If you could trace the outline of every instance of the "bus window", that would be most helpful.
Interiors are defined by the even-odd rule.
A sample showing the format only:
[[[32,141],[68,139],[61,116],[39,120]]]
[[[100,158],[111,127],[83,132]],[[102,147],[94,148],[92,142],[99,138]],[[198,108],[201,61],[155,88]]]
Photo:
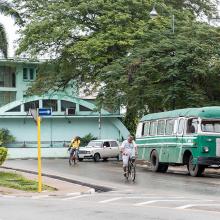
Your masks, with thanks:
[[[179,120],[178,130],[178,134],[183,134],[184,130],[184,128],[185,122],[184,124],[185,120],[183,118]]]
[[[153,121],[151,122],[150,123],[150,135],[152,136],[156,135],[157,125],[157,121]]]
[[[166,121],[166,125],[165,132],[166,135],[172,135],[173,133],[174,128],[174,124],[175,120],[174,119],[170,119]]]
[[[164,135],[165,125],[165,121],[163,120],[159,120],[158,123],[157,130],[157,134],[160,135]]]
[[[138,138],[142,137],[143,133],[143,123],[139,123],[137,127],[136,134],[136,138]]]
[[[202,121],[202,131],[205,132],[209,132],[220,133],[220,121],[213,121],[215,120],[211,121],[206,120]]]
[[[149,135],[150,122],[146,122],[144,123],[144,127],[143,130],[144,128],[143,135],[145,136]]]
[[[197,133],[198,129],[198,119],[194,118],[192,119],[188,119],[187,124],[187,133],[190,134]]]

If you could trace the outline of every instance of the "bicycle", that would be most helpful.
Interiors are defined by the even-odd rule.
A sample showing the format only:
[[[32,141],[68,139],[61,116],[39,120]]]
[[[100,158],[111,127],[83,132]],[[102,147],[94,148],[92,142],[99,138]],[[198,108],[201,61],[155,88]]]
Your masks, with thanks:
[[[128,163],[126,178],[128,180],[130,177],[133,182],[134,182],[136,177],[136,168],[135,157],[130,158],[129,156]]]
[[[68,153],[70,154],[69,159],[69,164],[71,167],[74,163],[75,166],[76,162],[76,150],[74,149],[70,149],[67,151],[71,151]]]

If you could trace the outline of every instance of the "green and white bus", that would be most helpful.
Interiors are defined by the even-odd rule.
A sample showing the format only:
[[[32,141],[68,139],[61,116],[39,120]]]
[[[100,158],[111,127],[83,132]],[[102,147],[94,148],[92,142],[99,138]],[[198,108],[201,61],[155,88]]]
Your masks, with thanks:
[[[220,107],[205,107],[201,108],[190,108],[158,113],[150,114],[143,117],[138,125],[136,135],[136,142],[138,146],[138,158],[142,160],[148,160],[151,164],[152,170],[156,172],[166,172],[169,165],[187,165],[190,176],[200,176],[207,167],[216,167],[220,166]]]

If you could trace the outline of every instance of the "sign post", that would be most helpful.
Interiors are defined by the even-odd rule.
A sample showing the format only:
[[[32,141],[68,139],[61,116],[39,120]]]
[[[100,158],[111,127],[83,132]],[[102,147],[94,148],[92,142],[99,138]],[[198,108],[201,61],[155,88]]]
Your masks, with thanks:
[[[37,125],[37,136],[38,154],[38,191],[39,193],[42,192],[42,174],[41,157],[41,117],[39,116],[50,116],[52,113],[52,109],[50,108],[39,108],[38,111],[35,109],[30,109],[30,113],[34,119]]]
[[[41,119],[38,114],[37,119],[37,132],[38,130],[37,135],[38,151],[38,191],[39,193],[42,192],[42,175],[41,160],[41,125],[40,127],[41,123]]]

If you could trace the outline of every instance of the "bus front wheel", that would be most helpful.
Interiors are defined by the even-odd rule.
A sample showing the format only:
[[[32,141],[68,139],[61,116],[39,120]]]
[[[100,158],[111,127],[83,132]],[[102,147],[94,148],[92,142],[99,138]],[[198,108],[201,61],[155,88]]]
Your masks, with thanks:
[[[188,169],[190,175],[194,177],[196,177],[201,176],[205,169],[205,166],[197,164],[193,164],[193,157],[194,156],[190,155],[189,160],[187,165],[187,169]]]
[[[156,150],[154,150],[151,154],[151,168],[153,172],[160,172],[164,173],[166,172],[168,168],[168,164],[163,164],[159,162],[159,156]]]

